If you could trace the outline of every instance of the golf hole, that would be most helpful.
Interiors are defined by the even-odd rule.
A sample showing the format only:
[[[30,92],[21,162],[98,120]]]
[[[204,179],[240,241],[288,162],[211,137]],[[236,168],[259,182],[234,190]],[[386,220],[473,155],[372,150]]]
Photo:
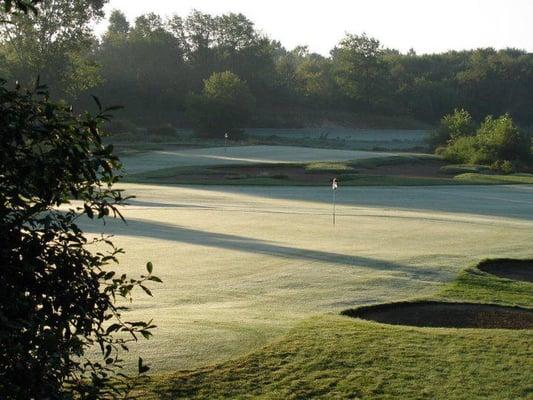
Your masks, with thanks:
[[[503,278],[520,281],[533,282],[533,260],[499,259],[482,261],[478,266],[478,269],[484,272]]]
[[[485,304],[421,301],[419,302],[401,302],[362,307],[343,311],[343,315],[389,324],[425,327],[470,328],[495,329],[533,329],[533,310],[517,307],[509,307]]]

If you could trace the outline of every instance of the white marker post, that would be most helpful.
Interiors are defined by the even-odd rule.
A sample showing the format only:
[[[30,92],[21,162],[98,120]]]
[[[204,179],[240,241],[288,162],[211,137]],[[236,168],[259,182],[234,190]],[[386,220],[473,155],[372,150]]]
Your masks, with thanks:
[[[225,140],[225,144],[224,149],[225,147],[225,154],[227,151],[227,145],[228,135],[229,137],[228,133],[225,133],[224,136]]]
[[[335,225],[336,221],[336,191],[338,188],[338,184],[336,178],[333,178],[332,182],[333,200],[333,225]]]

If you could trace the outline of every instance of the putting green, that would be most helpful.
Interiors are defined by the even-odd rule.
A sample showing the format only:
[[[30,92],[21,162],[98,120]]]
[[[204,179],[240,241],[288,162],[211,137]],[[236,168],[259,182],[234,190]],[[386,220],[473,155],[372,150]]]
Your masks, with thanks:
[[[241,146],[225,148],[221,147],[194,149],[186,149],[176,150],[171,149],[147,151],[120,157],[128,174],[180,166],[197,166],[230,165],[266,163],[290,163],[320,161],[326,160],[331,161],[342,161],[392,156],[396,153],[326,149],[289,146]]]
[[[134,349],[153,364],[155,371],[167,371],[210,364],[246,353],[287,331],[299,321],[310,315],[339,312],[357,305],[401,300],[434,293],[469,263],[488,257],[528,257],[533,238],[533,186],[389,187],[340,188],[337,194],[337,224],[333,227],[331,215],[331,192],[330,188],[280,187],[189,187],[123,184],[127,191],[138,196],[125,210],[128,226],[116,221],[104,226],[86,223],[84,227],[91,232],[105,231],[116,235],[115,242],[128,251],[121,259],[121,267],[133,274],[143,273],[146,260],[153,260],[156,274],[165,281],[162,285],[153,285],[153,299],[139,292],[130,314],[131,318],[153,318],[158,327],[154,339]]]

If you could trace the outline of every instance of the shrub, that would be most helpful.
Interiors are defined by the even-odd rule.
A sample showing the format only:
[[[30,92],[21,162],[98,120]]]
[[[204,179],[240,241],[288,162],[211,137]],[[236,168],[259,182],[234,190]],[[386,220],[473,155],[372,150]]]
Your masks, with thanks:
[[[494,164],[499,168],[503,166],[506,160],[509,164],[505,164],[505,170],[510,170],[509,165],[520,163],[529,163],[531,155],[531,141],[529,135],[522,133],[514,124],[510,116],[507,114],[497,118],[488,116],[477,131],[475,136],[458,136],[450,140],[442,152],[445,159],[454,163],[479,164],[491,165]]]
[[[5,81],[0,80],[0,220],[0,343],[0,399],[18,399],[109,398],[116,389],[117,368],[121,367],[120,352],[127,349],[127,344],[139,336],[150,337],[153,326],[150,322],[124,320],[122,314],[125,309],[117,304],[119,298],[131,299],[131,290],[138,286],[150,294],[150,290],[144,286],[147,280],[160,280],[152,275],[151,262],[147,266],[148,274],[138,279],[115,275],[112,268],[122,250],[105,237],[88,240],[77,223],[81,215],[95,220],[121,216],[117,206],[124,203],[123,192],[112,187],[120,177],[120,162],[113,152],[113,146],[102,144],[101,123],[109,117],[108,110],[102,110],[94,117],[88,114],[75,115],[68,104],[51,102],[44,87],[38,86],[34,92],[7,89]],[[87,358],[84,353],[95,346],[101,350],[101,359]],[[148,369],[139,358],[139,373]]]
[[[474,136],[469,136],[467,137],[460,137],[449,143],[442,151],[442,156],[448,161],[454,163],[479,164],[483,164],[482,156],[479,152],[478,139]]]
[[[446,145],[450,140],[454,140],[466,136],[474,135],[475,131],[475,126],[469,113],[463,109],[455,109],[453,113],[445,115],[441,120],[439,128],[430,136],[429,141],[430,146],[435,149],[442,145]]]
[[[500,161],[502,160],[498,160],[491,164],[490,169],[495,172],[498,172],[504,174],[510,174],[514,172],[515,170],[515,166],[510,161],[506,160]]]
[[[520,132],[509,115],[506,114],[496,119],[489,115],[480,127],[476,135],[479,139],[481,151],[485,154],[486,159],[490,162],[494,162],[498,160],[517,160],[528,161],[531,153],[531,141],[528,135]]]

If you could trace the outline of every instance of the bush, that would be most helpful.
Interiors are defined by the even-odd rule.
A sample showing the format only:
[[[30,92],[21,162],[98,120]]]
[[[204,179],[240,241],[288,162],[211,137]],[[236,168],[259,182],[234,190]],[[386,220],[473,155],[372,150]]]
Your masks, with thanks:
[[[445,159],[451,162],[456,163],[494,165],[498,168],[503,168],[506,170],[515,169],[508,166],[519,163],[529,163],[531,155],[531,141],[529,135],[520,132],[513,122],[511,117],[507,114],[495,119],[491,116],[488,116],[477,131],[476,136],[458,136],[450,140],[448,144],[441,153]]]
[[[480,164],[485,163],[483,156],[480,152],[477,138],[472,136],[467,137],[460,137],[449,143],[442,151],[442,156],[448,161],[453,163]]]
[[[506,160],[503,161],[499,160],[491,164],[490,168],[492,171],[504,174],[510,174],[514,172],[515,170],[515,166],[510,161]]]
[[[474,135],[475,131],[475,126],[469,113],[463,109],[455,109],[453,113],[446,115],[441,119],[439,128],[429,137],[429,144],[434,150],[440,146],[445,145],[451,140],[454,140],[462,137]]]
[[[117,299],[124,298],[130,301],[132,288],[139,287],[150,294],[149,289],[144,286],[147,281],[159,279],[151,275],[151,263],[147,264],[148,273],[139,279],[131,279],[125,275],[117,276],[112,268],[123,249],[116,248],[107,237],[87,239],[77,223],[81,215],[95,220],[121,216],[117,206],[124,203],[123,192],[112,187],[120,177],[120,162],[113,152],[113,146],[102,144],[101,123],[109,118],[108,110],[102,110],[94,117],[86,113],[80,116],[73,114],[72,108],[64,103],[51,102],[44,87],[38,86],[34,92],[7,89],[5,81],[0,80],[0,263],[0,383],[0,399],[54,399],[73,398],[94,399],[111,397],[111,391],[118,390],[116,369],[121,367],[120,353],[139,335],[149,339],[153,325],[149,322],[123,320],[124,307],[117,306]],[[101,359],[90,359],[84,355],[88,348],[101,349]],[[139,358],[139,373],[148,369]]]

